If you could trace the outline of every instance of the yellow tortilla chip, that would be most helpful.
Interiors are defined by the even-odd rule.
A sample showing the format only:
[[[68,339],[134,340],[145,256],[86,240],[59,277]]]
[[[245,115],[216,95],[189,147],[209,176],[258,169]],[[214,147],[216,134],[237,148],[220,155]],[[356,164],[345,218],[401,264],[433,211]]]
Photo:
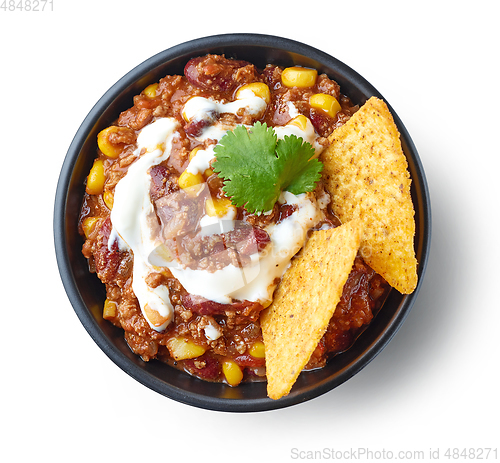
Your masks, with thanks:
[[[333,211],[343,223],[356,219],[361,219],[364,226],[364,234],[360,252],[366,263],[386,279],[388,283],[402,293],[407,294],[412,293],[417,284],[417,264],[413,243],[415,231],[414,210],[410,194],[411,179],[409,174],[407,161],[403,153],[397,128],[387,106],[382,100],[372,97],[354,114],[348,122],[333,132],[329,140],[332,144],[321,154],[320,159],[324,164],[323,176],[328,189],[332,196]]]
[[[300,255],[293,260],[276,291],[272,305],[264,311],[261,317],[261,324],[266,353],[267,392],[270,398],[278,399],[289,393],[299,374],[307,363],[327,328],[329,322],[341,297],[344,285],[352,268],[360,243],[362,232],[361,221],[354,221],[334,229],[315,231],[310,237]]]

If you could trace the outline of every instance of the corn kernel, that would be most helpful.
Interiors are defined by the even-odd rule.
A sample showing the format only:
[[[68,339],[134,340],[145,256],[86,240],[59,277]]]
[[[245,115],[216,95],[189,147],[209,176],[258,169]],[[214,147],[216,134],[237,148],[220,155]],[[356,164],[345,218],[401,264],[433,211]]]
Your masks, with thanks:
[[[190,172],[186,171],[184,171],[180,176],[178,180],[179,187],[182,189],[186,189],[202,183],[204,182],[203,176],[200,174],[194,174]]]
[[[203,346],[198,345],[191,341],[185,338],[181,337],[175,337],[168,340],[167,345],[171,356],[177,361],[187,359],[195,358],[200,356],[204,354],[206,350]]]
[[[192,150],[191,151],[189,155],[189,161],[190,161],[195,157],[197,153],[201,148],[201,146],[197,146]]]
[[[263,342],[261,341],[257,341],[250,347],[249,352],[249,354],[254,357],[257,358],[265,358],[265,346]]]
[[[108,320],[116,317],[117,313],[117,306],[116,302],[106,299],[104,304],[103,313],[103,318]]]
[[[320,93],[322,94],[315,94],[310,97],[310,102],[311,107],[322,110],[328,114],[332,118],[342,109],[339,103],[336,98],[330,95]]]
[[[151,324],[156,327],[161,327],[164,323],[168,321],[168,318],[165,317],[161,315],[158,311],[153,308],[150,307],[149,304],[145,304],[143,308],[146,317]]]
[[[268,104],[270,103],[271,99],[269,87],[265,83],[257,82],[246,84],[239,88],[236,94],[236,99],[240,99],[243,97],[242,92],[246,90],[250,90],[256,96],[261,98]]]
[[[91,169],[87,178],[86,190],[88,194],[95,195],[102,193],[104,185],[105,180],[104,169],[104,165],[102,160],[98,159],[94,163]]]
[[[281,79],[283,84],[287,87],[297,87],[304,88],[313,86],[315,84],[317,76],[317,71],[314,69],[305,68],[301,67],[290,67],[284,69],[282,73]]]
[[[108,191],[107,191],[103,193],[103,200],[106,205],[108,208],[108,209],[112,210],[114,202],[114,196],[112,192]]]
[[[234,208],[231,203],[231,200],[227,198],[211,198],[211,197],[206,200],[205,205],[205,210],[207,215],[213,217],[223,217],[229,212],[231,208]]]
[[[190,118],[192,119],[194,115],[193,112],[197,110],[198,109],[196,104],[195,102],[194,107],[195,108],[191,108],[193,106],[193,101],[190,101],[194,98],[198,98],[196,97],[190,97],[186,102],[181,112],[181,114],[183,118],[186,122],[190,122]],[[190,107],[192,111],[188,111]]]
[[[146,87],[143,91],[144,94],[149,98],[153,98],[156,96],[156,92],[159,85],[157,82]]]
[[[203,175],[204,175],[205,179],[206,178],[210,177],[214,173],[213,169],[209,168],[205,170]]]
[[[308,122],[309,121],[307,117],[303,115],[299,115],[290,121],[289,121],[287,125],[294,125],[298,127],[303,131],[306,131],[307,126]]]
[[[122,150],[122,146],[117,145],[113,144],[109,141],[109,135],[110,135],[119,131],[119,127],[111,126],[101,131],[98,135],[97,140],[98,146],[101,152],[106,156],[110,158],[114,159],[118,157]]]
[[[243,377],[243,372],[239,365],[232,360],[226,359],[222,364],[222,370],[227,382],[232,386],[236,386],[242,381]]]
[[[83,220],[82,224],[82,228],[86,238],[90,238],[89,237],[95,226],[95,225],[99,219],[96,217],[88,217]]]

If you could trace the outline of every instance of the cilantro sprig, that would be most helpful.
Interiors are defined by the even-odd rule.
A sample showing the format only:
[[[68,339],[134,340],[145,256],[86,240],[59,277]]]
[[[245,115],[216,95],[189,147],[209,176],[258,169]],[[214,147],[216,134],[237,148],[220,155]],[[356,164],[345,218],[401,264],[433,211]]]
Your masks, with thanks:
[[[315,188],[316,183],[320,178],[323,165],[316,159],[312,159],[315,153],[315,149],[301,138],[294,135],[286,136],[282,139],[278,139],[273,128],[258,122],[248,129],[241,125],[224,135],[214,149],[216,158],[212,168],[224,182],[223,190],[236,206],[244,206],[248,212],[258,214],[271,210],[278,199],[282,191],[288,191],[296,195],[311,191]]]

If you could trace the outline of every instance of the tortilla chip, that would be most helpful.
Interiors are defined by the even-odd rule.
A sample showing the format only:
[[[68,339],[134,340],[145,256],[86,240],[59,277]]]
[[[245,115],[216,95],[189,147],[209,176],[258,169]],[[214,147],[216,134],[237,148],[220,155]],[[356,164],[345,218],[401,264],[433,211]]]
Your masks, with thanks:
[[[341,297],[344,285],[351,271],[360,243],[362,232],[361,221],[353,221],[337,228],[313,232],[300,255],[293,260],[291,265],[284,275],[275,293],[272,305],[262,313],[261,324],[266,353],[267,392],[270,398],[278,399],[288,394],[300,373],[309,360],[316,347],[326,330],[329,322]]]
[[[329,139],[332,144],[321,154],[320,159],[324,164],[323,176],[328,189],[332,196],[333,211],[343,223],[356,219],[361,219],[364,226],[364,235],[361,246],[360,253],[368,265],[385,278],[388,283],[402,293],[409,294],[417,287],[417,264],[413,243],[415,231],[414,210],[410,193],[411,181],[407,161],[403,153],[397,128],[387,106],[382,100],[372,97],[354,114],[348,122],[333,132]]]

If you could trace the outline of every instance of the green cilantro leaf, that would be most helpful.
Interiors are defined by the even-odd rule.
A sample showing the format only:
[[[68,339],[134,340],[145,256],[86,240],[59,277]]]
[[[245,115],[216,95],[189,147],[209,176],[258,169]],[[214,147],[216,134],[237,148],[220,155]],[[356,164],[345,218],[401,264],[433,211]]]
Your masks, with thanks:
[[[282,164],[282,170],[281,179],[282,177],[281,189],[286,190],[296,195],[306,192],[314,190],[316,182],[320,179],[320,174],[323,167],[322,163],[315,159],[310,160],[315,155],[315,150],[310,144],[292,134],[291,136],[286,136],[278,141],[276,150],[278,158]]]
[[[282,139],[278,140],[273,128],[268,128],[266,124],[258,122],[248,129],[243,126],[237,126],[233,131],[226,134],[215,147],[216,160],[212,166],[214,170],[224,181],[223,190],[236,206],[243,206],[251,213],[259,214],[271,210],[278,199],[282,191],[287,190],[296,195],[313,190],[320,176],[323,165],[316,159],[311,159],[315,152],[312,146],[295,135],[287,136]]]

